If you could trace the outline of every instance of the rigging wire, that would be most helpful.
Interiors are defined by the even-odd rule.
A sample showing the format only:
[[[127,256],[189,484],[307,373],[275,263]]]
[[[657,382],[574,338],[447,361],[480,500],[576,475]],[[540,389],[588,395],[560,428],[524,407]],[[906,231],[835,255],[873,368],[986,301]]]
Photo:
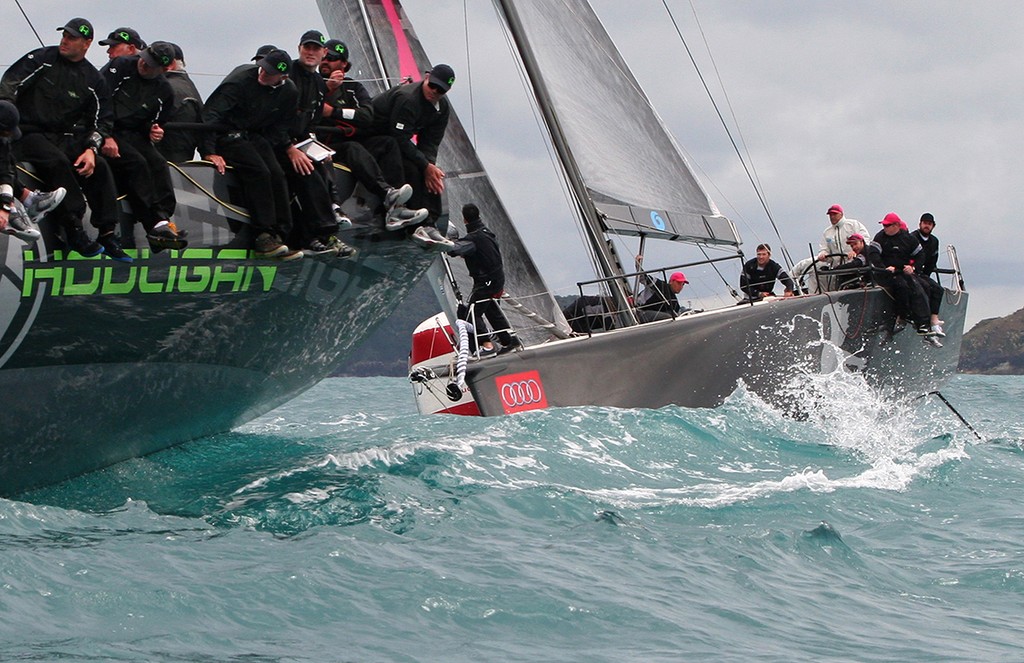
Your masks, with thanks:
[[[15,0],[15,2],[29,26],[32,31],[35,35],[41,46],[45,46],[45,44],[36,30],[32,22],[29,18],[27,14],[21,5],[21,0]]]
[[[721,110],[708,85],[703,73],[697,63],[687,42],[683,36],[678,24],[666,0],[662,0],[663,5],[682,44],[703,86],[736,153],[761,205],[764,210],[775,233],[779,240],[782,252],[787,264],[791,269],[793,262],[786,248],[777,225],[760,188],[757,183],[732,134]]]
[[[466,54],[466,67],[468,83],[470,112],[470,118],[472,141],[474,148],[477,144],[476,133],[475,110],[471,63],[469,27],[468,18],[468,0],[463,0],[464,31]]]

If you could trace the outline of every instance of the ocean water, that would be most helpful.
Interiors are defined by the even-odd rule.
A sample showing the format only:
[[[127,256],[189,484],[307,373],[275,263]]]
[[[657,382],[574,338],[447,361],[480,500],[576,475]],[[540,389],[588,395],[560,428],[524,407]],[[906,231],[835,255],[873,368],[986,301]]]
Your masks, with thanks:
[[[958,376],[943,392],[979,434],[979,439],[934,396],[910,405],[890,402],[861,384],[831,377],[808,381],[802,394],[813,407],[806,421],[788,419],[741,391],[718,410],[565,408],[494,419],[417,416],[404,379],[332,379],[269,415],[239,429],[0,503],[0,660],[89,661],[1024,661],[1024,514],[1021,507],[1024,476],[1024,377]]]

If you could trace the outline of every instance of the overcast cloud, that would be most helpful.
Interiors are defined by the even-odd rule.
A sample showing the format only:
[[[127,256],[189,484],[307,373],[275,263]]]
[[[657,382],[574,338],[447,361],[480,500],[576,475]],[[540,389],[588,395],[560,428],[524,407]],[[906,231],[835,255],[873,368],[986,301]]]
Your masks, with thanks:
[[[971,296],[968,324],[1024,308],[1024,288],[1006,278],[1024,265],[1015,227],[1024,141],[1020,118],[1024,105],[1024,47],[1018,37],[1024,25],[1024,4],[1010,1],[790,2],[693,0],[773,215],[792,254],[802,257],[827,223],[826,207],[838,202],[872,231],[885,213],[896,210],[913,228],[922,211],[934,213],[940,242],[957,246]],[[565,248],[577,239],[565,202],[489,0],[470,0],[469,69],[462,0],[406,0],[403,4],[433,61],[453,64],[459,78],[450,96],[550,286],[558,292],[574,292],[574,282],[589,277],[588,265]],[[743,249],[750,256],[757,240],[776,241],[660,0],[594,0],[594,6],[640,82],[685,151],[722,212],[736,221],[747,242]],[[173,40],[183,46],[190,73],[205,94],[234,66],[247,60],[258,45],[271,42],[292,51],[304,29],[325,28],[314,0],[292,0],[283,16],[278,3],[260,0],[178,3],[174,5],[78,0],[72,5],[52,0],[20,0],[46,44],[57,43],[56,27],[75,14],[89,18],[102,36],[122,24],[136,28],[145,40]],[[5,25],[0,67],[4,68],[38,43],[12,0],[0,4],[0,24]],[[716,95],[721,96],[689,2],[670,0],[669,5]],[[99,66],[105,61],[104,47],[94,44],[89,59]]]

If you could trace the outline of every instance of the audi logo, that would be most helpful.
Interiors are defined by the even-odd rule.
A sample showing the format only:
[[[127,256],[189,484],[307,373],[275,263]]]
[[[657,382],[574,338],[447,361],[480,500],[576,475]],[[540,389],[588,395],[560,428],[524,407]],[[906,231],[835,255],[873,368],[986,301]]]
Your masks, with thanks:
[[[543,400],[543,392],[539,383],[533,379],[505,383],[501,388],[501,397],[503,402],[506,407],[513,408],[539,403]]]

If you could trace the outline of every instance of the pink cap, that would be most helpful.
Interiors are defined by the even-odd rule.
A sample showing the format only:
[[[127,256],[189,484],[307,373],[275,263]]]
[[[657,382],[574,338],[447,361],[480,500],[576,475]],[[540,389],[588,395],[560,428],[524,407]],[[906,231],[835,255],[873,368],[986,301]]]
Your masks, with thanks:
[[[904,226],[903,222],[897,214],[893,212],[889,212],[879,223],[884,226],[897,225]]]
[[[839,213],[841,216],[844,212],[843,207],[837,204],[834,204],[828,209],[827,214],[830,214],[834,212]]]
[[[858,233],[852,233],[848,238],[846,242],[851,245],[855,240],[863,242],[865,241],[864,237]]]
[[[672,282],[689,283],[685,276],[682,272],[674,272],[670,277],[669,281]]]

